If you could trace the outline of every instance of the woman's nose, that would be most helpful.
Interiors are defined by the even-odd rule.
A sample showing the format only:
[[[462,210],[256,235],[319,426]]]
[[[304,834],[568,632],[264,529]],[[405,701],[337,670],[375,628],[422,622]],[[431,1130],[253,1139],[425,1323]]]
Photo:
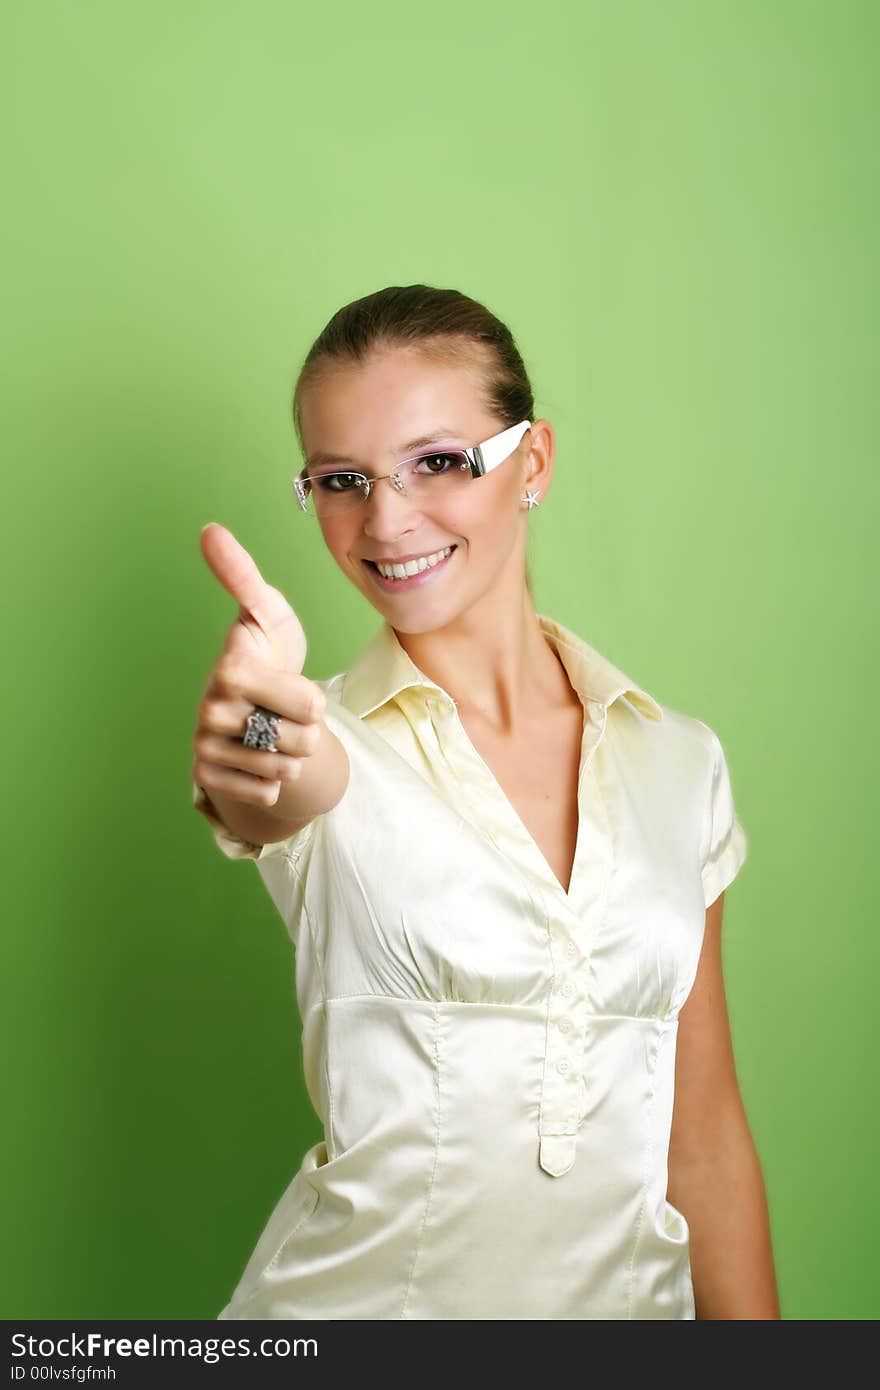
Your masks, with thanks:
[[[364,511],[364,532],[379,541],[391,539],[407,529],[407,520],[418,514],[407,492],[398,490],[392,477],[376,479],[371,487],[369,496],[362,504]]]

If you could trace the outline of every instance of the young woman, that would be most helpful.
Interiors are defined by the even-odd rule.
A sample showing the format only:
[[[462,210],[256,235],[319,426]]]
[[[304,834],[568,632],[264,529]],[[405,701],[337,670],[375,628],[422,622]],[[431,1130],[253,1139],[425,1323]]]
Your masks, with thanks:
[[[747,854],[723,751],[711,727],[660,703],[579,636],[533,608],[526,561],[529,520],[551,492],[554,428],[535,416],[529,379],[509,330],[486,308],[460,293],[419,286],[386,289],[339,310],[310,350],[295,390],[294,419],[306,465],[294,484],[303,526],[317,528],[339,568],[384,620],[349,670],[317,683],[303,676],[306,641],[295,612],[229,532],[214,523],[203,530],[202,553],[240,609],[204,691],[194,740],[193,795],[225,855],[253,859],[294,941],[307,1087],[325,1129],[278,1202],[220,1319],[544,1319],[779,1318],[763,1175],[738,1089],[724,996],[720,940],[723,894]]]

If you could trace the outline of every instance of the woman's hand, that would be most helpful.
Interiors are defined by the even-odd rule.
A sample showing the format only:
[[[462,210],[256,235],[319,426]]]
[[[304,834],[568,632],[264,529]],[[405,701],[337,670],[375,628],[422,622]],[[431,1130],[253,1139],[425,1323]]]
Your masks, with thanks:
[[[198,709],[193,745],[195,756],[191,774],[199,785],[249,807],[272,808],[279,799],[283,782],[299,780],[305,763],[320,745],[326,701],[322,688],[301,674],[307,651],[306,637],[297,616],[281,592],[265,583],[252,557],[225,527],[213,522],[201,531],[201,551],[218,580],[239,605],[239,615],[228,631],[221,653],[210,673]],[[248,717],[258,704],[279,716],[278,752],[246,748],[242,742]]]

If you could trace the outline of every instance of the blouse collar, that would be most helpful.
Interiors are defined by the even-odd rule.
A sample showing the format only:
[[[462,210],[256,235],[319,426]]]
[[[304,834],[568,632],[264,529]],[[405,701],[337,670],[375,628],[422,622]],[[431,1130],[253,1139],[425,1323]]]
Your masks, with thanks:
[[[346,674],[340,697],[341,703],[355,715],[364,718],[409,687],[420,687],[455,706],[452,696],[421,672],[401,645],[392,627],[386,622],[369,642]],[[619,698],[626,697],[645,715],[659,722],[663,717],[661,705],[646,691],[631,681],[629,677],[576,634],[548,616],[537,614],[540,626],[565,667],[572,685],[582,702],[609,707]]]

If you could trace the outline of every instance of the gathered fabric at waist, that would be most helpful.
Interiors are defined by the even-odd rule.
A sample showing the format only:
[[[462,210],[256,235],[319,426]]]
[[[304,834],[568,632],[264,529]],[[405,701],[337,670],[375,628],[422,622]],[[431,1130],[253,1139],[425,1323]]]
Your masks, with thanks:
[[[540,1006],[403,999],[360,995],[328,999],[305,1021],[304,1049],[326,1137],[311,1149],[274,1210],[222,1318],[569,1318],[694,1317],[686,1220],[665,1198],[676,1021],[615,1015],[590,1017],[572,1077],[565,1068],[548,1087],[548,1012]],[[556,1175],[541,1166],[542,1140],[560,1137],[572,1146],[569,1166]]]

